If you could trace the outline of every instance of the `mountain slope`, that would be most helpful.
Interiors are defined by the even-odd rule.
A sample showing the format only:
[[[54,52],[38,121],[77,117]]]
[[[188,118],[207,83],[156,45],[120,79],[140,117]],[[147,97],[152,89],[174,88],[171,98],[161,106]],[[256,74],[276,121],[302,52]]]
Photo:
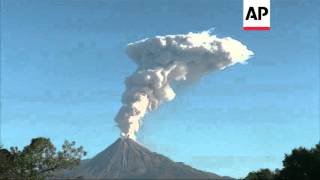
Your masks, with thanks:
[[[182,163],[176,163],[164,156],[150,151],[136,142],[128,138],[119,138],[116,142],[100,153],[93,158],[84,162],[77,168],[65,174],[69,177],[98,178],[139,178],[137,179],[146,178],[152,179],[159,178],[163,179],[170,178],[180,178],[187,179],[185,178],[202,179],[226,179],[215,174],[202,171],[193,168]]]

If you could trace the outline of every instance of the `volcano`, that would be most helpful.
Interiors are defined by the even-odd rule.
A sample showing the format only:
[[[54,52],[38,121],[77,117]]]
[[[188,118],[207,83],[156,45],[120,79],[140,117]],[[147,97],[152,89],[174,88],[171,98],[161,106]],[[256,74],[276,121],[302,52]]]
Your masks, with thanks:
[[[79,166],[64,174],[69,178],[99,179],[126,179],[130,178],[139,179],[212,179],[231,179],[227,177],[222,177],[215,174],[198,170],[191,167],[180,162],[175,162],[164,156],[151,151],[129,138],[123,138],[120,138],[106,149],[91,159],[83,161]]]

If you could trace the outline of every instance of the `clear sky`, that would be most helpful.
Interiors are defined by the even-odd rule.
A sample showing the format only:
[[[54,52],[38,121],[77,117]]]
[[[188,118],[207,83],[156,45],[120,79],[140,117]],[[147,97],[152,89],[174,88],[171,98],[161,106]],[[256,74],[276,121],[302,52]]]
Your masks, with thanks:
[[[250,171],[262,168],[279,168],[285,153],[289,153],[292,148],[299,146],[311,147],[319,141],[319,11],[320,1],[294,0],[273,0],[271,10],[271,31],[250,32],[242,30],[242,1],[238,0],[218,1],[210,0],[193,1],[189,0],[134,1],[62,0],[1,0],[1,143],[6,147],[17,145],[22,147],[28,144],[31,138],[39,136],[49,137],[56,145],[61,145],[64,139],[73,140],[85,147],[91,157],[115,141],[119,136],[119,132],[113,120],[120,106],[121,95],[124,90],[124,79],[135,70],[136,66],[125,54],[126,44],[140,39],[157,35],[175,34],[201,31],[215,28],[213,33],[221,37],[229,36],[239,40],[248,46],[256,55],[245,65],[237,65],[220,72],[209,74],[198,82],[184,89],[178,88],[177,99],[164,105],[158,110],[147,115],[142,128],[138,135],[138,141],[152,150],[165,155],[176,161],[181,161],[200,169],[235,177],[243,177]]]

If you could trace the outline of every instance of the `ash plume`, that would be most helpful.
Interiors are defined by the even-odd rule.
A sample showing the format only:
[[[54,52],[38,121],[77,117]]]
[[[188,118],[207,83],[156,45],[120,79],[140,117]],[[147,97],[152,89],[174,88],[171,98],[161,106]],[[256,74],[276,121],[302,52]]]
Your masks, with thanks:
[[[248,49],[245,45],[238,41],[229,37],[221,38],[211,35],[209,31],[205,31],[200,33],[193,33],[174,35],[158,36],[141,40],[133,43],[128,44],[126,51],[128,56],[138,65],[137,70],[125,80],[126,89],[122,97],[122,105],[115,119],[116,122],[121,131],[121,135],[135,140],[143,118],[145,114],[158,108],[162,103],[170,101],[174,99],[176,95],[171,86],[175,81],[194,81],[200,78],[204,75],[211,72],[222,70],[237,63],[244,64],[254,53]]]

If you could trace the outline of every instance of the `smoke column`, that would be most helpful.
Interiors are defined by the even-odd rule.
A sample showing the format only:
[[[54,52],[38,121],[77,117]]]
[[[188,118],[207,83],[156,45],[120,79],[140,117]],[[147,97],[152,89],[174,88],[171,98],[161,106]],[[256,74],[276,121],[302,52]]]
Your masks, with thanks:
[[[115,119],[116,122],[121,131],[121,135],[136,140],[135,134],[138,132],[142,119],[146,113],[156,109],[163,103],[173,100],[176,94],[171,86],[173,82],[183,80],[190,81],[194,81],[200,78],[204,75],[211,72],[222,70],[237,63],[244,64],[254,53],[246,48],[247,47],[240,42],[229,37],[219,38],[207,31],[199,33],[192,33],[176,35],[157,36],[153,38],[149,38],[128,44],[126,51],[128,56],[136,63],[138,67],[136,71],[125,80],[126,89],[122,97],[122,105]]]

